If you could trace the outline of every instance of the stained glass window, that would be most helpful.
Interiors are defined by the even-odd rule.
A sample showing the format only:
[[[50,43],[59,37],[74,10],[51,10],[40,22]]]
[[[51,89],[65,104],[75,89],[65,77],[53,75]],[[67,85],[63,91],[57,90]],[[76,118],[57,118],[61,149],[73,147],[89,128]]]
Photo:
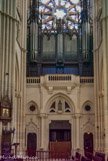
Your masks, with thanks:
[[[40,18],[42,21],[42,29],[46,29],[44,28],[51,29],[53,25],[54,28],[56,28],[57,20],[61,19],[62,20],[63,20],[65,25],[64,27],[65,29],[65,26],[68,26],[69,29],[73,29],[74,28],[78,29],[78,22],[80,18],[81,10],[82,10],[81,8],[81,4],[80,0],[39,0],[39,12]]]

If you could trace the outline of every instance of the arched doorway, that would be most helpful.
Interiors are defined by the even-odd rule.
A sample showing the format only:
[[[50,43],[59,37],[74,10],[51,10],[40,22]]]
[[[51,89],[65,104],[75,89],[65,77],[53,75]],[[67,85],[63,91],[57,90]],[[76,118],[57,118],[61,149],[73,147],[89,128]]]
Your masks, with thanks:
[[[71,123],[70,125],[69,121],[65,120],[55,120],[54,122],[53,120],[49,126],[49,148],[51,149],[49,149],[52,153],[54,158],[54,154],[57,155],[58,159],[59,157],[63,158],[61,157],[65,158],[71,155]]]
[[[36,156],[37,140],[37,136],[36,133],[28,133],[27,138],[27,153],[29,157]]]
[[[84,133],[84,152],[86,157],[86,153],[88,153],[86,152],[93,153],[93,134],[89,132],[88,133]]]

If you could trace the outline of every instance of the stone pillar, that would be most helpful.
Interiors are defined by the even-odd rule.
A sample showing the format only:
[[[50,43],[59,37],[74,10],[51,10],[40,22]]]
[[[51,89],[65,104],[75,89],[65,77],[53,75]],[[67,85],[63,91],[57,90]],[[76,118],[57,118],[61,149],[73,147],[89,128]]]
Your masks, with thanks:
[[[76,122],[76,150],[80,150],[80,114],[75,114]]]
[[[104,119],[105,135],[105,147],[104,151],[107,155],[108,153],[108,43],[107,45],[108,39],[108,2],[107,0],[103,0],[102,3],[103,3],[102,7],[103,5],[102,12],[103,10],[102,14],[103,12],[102,19],[103,35],[103,60],[104,76]]]
[[[45,142],[45,148],[47,149],[44,149],[48,151],[49,150],[49,146],[50,140],[49,142],[50,138],[49,140],[49,134],[50,128],[49,127],[51,122],[52,121],[48,119],[48,118],[47,116],[46,123],[46,129],[45,127],[46,131],[46,134],[45,139],[46,137]]]
[[[43,150],[45,146],[44,144],[45,140],[45,119],[46,115],[44,114],[40,114],[40,149],[42,149]]]
[[[100,153],[101,149],[101,110],[100,99],[100,95],[98,95],[98,112],[97,110],[98,114],[98,145],[97,149]],[[99,89],[98,88],[98,90],[99,90]],[[99,92],[98,91],[98,93],[99,93]]]
[[[101,90],[100,95],[100,151],[103,152],[104,152],[103,141],[104,143],[104,126],[103,121],[104,123],[103,109],[103,102],[102,104],[103,100],[102,102],[103,98],[103,95]]]
[[[97,151],[98,147],[98,127],[97,129],[98,125],[98,100],[97,102],[98,98],[98,67],[97,69],[98,65],[98,57],[97,42],[97,21],[95,19],[97,13],[96,12],[97,1],[93,1],[93,5],[94,19],[95,20],[93,24],[93,31],[94,33],[92,34],[96,35],[94,37],[94,87],[95,101],[94,103],[95,107],[95,137],[94,141],[95,141],[94,147],[94,151]]]
[[[80,107],[80,88],[81,87],[77,86],[77,104],[78,110]]]
[[[75,125],[75,120],[76,122],[75,117],[76,116],[72,116],[72,120],[71,129],[71,133],[72,147],[72,153],[71,151],[72,156],[75,156],[76,147],[75,146],[76,142],[75,138],[76,138]]]

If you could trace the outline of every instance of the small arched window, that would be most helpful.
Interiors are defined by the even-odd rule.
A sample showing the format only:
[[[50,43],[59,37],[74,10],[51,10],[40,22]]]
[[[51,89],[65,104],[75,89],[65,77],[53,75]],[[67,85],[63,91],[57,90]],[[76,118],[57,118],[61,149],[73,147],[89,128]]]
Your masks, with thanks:
[[[68,114],[72,112],[71,108],[67,102],[63,99],[59,98],[58,98],[51,104],[50,105],[49,112],[52,113],[57,113],[61,114],[68,113]]]
[[[53,113],[51,112],[55,112],[55,102],[53,102],[50,108],[50,112]]]
[[[66,113],[70,112],[70,107],[66,101],[65,103],[65,111]]]

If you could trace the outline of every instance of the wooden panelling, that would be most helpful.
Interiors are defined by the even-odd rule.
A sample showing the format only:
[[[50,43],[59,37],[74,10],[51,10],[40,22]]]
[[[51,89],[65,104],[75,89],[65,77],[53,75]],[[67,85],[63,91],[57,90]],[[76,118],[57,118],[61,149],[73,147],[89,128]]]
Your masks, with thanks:
[[[70,157],[71,153],[71,142],[50,142],[50,151],[53,152],[53,155],[58,153],[60,155],[57,157],[64,158],[68,157],[68,154]]]

